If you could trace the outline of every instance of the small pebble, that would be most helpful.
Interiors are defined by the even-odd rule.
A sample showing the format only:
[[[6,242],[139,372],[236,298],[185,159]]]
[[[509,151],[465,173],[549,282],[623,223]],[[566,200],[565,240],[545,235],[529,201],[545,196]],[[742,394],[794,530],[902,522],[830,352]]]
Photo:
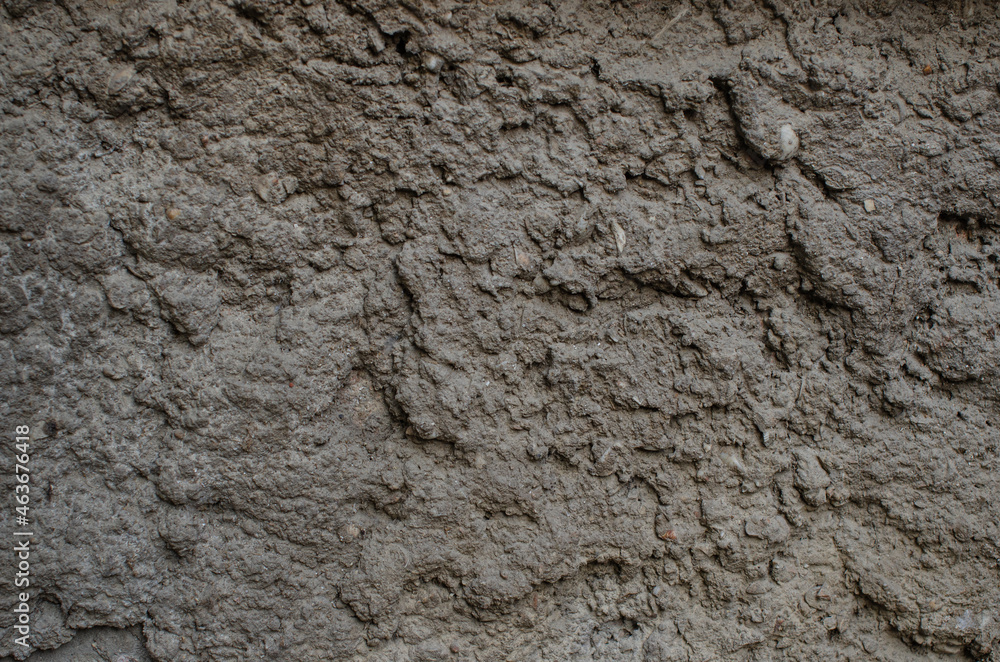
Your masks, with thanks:
[[[779,141],[780,147],[780,160],[786,160],[793,156],[798,150],[800,146],[800,141],[793,127],[789,124],[784,124],[780,130],[780,137]]]
[[[866,199],[864,202],[864,207],[866,211],[870,213],[875,211],[876,207],[874,199]]]
[[[120,70],[110,77],[108,84],[108,91],[111,95],[115,95],[119,93],[125,88],[135,75],[135,69],[129,66]]]
[[[923,69],[923,74],[925,75],[929,75],[932,73],[933,69],[931,65],[927,64]]]
[[[279,203],[285,199],[276,189],[280,189],[280,180],[275,172],[269,172],[255,179],[253,184],[255,191],[262,201]]]
[[[621,255],[627,243],[627,237],[625,232],[621,225],[616,221],[612,221],[612,227],[617,251],[619,255]]]
[[[176,208],[169,208],[166,212],[166,217],[170,220],[175,220],[180,214],[180,210]]]
[[[734,454],[723,454],[722,458],[724,463],[732,469],[742,474],[746,474],[746,470],[740,459]]]
[[[424,68],[432,73],[436,73],[440,71],[444,64],[444,60],[438,55],[429,53],[424,53],[422,57]]]

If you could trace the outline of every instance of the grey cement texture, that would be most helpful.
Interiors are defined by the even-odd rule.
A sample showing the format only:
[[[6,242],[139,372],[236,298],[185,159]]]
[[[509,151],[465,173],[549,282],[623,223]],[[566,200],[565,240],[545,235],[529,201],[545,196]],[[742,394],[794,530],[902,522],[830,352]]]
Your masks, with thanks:
[[[384,662],[627,661],[1000,661],[1000,215],[1000,8],[987,0],[666,0],[607,1],[219,0],[1,0],[0,17],[0,417],[3,424],[0,655],[9,660]],[[13,429],[31,426],[31,649],[15,644]]]

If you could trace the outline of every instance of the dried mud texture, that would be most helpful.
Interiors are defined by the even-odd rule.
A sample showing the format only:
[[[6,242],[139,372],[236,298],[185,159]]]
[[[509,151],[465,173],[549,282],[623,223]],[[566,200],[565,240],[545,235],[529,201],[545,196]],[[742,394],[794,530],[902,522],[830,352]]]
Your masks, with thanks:
[[[138,628],[154,660],[502,661],[507,660],[1000,660],[1000,467],[996,418],[1000,408],[1000,221],[1000,12],[991,1],[749,0],[515,2],[3,0],[0,24],[0,372],[4,426],[32,425],[35,648],[52,649],[95,627]],[[13,642],[11,592],[2,595],[0,655],[25,656]]]

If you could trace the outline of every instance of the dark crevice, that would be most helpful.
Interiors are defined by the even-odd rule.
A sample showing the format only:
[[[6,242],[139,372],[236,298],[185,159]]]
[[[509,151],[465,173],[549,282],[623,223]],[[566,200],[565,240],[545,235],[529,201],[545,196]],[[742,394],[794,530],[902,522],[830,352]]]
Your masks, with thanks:
[[[408,31],[404,30],[404,31],[390,35],[386,35],[391,44],[393,44],[395,51],[405,58],[413,57],[413,54],[408,51],[408,44],[412,34]]]
[[[769,170],[773,175],[773,167],[764,156],[754,150],[746,138],[738,115],[735,110],[735,106],[732,96],[732,87],[730,82],[724,78],[716,76],[708,78],[722,96],[728,114],[732,122],[739,149],[748,155],[752,163],[759,168]]]
[[[592,73],[596,79],[601,80],[602,71],[601,67],[597,59],[593,60],[590,68]]]
[[[838,190],[833,188],[828,185],[824,177],[816,171],[810,168],[803,168],[801,171],[822,195],[826,199],[837,204],[842,207],[841,201],[838,196]]]

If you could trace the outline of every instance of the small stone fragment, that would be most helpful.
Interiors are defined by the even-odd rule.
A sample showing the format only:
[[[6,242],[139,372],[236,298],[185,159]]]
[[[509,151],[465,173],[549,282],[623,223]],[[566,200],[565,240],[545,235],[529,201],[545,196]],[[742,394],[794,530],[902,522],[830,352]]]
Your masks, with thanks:
[[[779,558],[774,558],[771,563],[770,573],[773,580],[778,584],[787,583],[796,577],[797,573],[792,562]]]
[[[840,507],[846,504],[850,499],[850,491],[845,485],[839,484],[827,488],[827,497],[831,505],[835,507]]]
[[[297,190],[298,182],[294,177],[279,178],[276,172],[270,172],[261,176],[254,180],[253,185],[255,192],[262,201],[272,204],[279,204],[283,202],[293,193]]]
[[[104,376],[116,381],[124,378],[126,374],[119,365],[107,365],[102,368],[102,372]]]
[[[670,525],[669,521],[664,514],[661,513],[656,516],[654,524],[655,532],[658,538],[662,540],[669,541],[677,540],[677,535],[675,529]]]
[[[612,221],[612,227],[616,246],[618,254],[621,255],[627,242],[627,239],[625,231],[617,221]]]
[[[432,53],[424,53],[422,56],[422,62],[425,69],[432,73],[436,73],[440,71],[445,63],[442,57]]]
[[[864,199],[864,207],[865,211],[870,213],[875,211],[876,207],[874,199]]]
[[[150,295],[145,283],[123,269],[105,276],[102,281],[109,304],[113,309],[136,312],[145,308],[150,299]]]
[[[551,286],[542,274],[537,274],[532,283],[536,295],[541,295],[551,291]]]
[[[798,150],[800,146],[800,141],[798,136],[793,127],[789,124],[784,124],[780,130],[780,151],[779,160],[783,161],[792,157]]]
[[[129,84],[135,75],[135,69],[130,66],[120,70],[111,76],[108,83],[108,92],[112,95],[117,95]]]
[[[722,454],[722,458],[725,464],[733,470],[744,476],[746,473],[746,469],[739,457],[735,453],[731,454]]]
[[[748,536],[764,539],[771,544],[778,544],[786,541],[790,534],[790,527],[783,515],[779,514],[772,517],[753,517],[747,520],[745,527],[745,531]]]
[[[528,269],[531,265],[532,260],[529,254],[525,252],[520,250],[515,247],[514,252],[515,261],[519,268]]]
[[[804,500],[812,506],[818,506],[827,502],[826,488],[831,484],[831,479],[822,466],[816,453],[810,448],[801,448],[793,451],[796,461],[795,485],[800,491]]]
[[[254,189],[260,199],[266,202],[270,201],[272,189],[280,184],[276,173],[270,172],[258,177],[254,182]]]

